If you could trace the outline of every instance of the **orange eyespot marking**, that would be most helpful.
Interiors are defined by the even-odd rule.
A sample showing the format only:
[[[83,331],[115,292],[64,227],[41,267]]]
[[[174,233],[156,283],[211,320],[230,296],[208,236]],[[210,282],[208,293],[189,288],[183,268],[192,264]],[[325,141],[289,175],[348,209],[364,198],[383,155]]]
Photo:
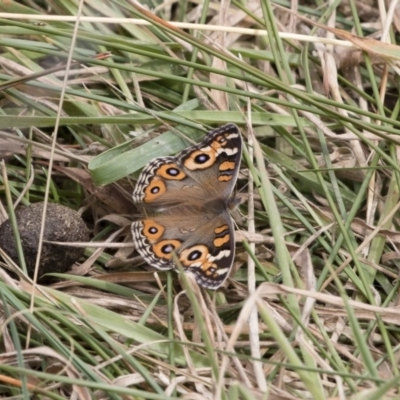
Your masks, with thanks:
[[[165,228],[161,225],[150,219],[147,219],[143,221],[143,233],[150,243],[154,243],[161,238],[165,230]]]
[[[222,226],[215,228],[214,233],[217,235],[223,233],[223,232],[229,230],[228,225],[222,225]]]
[[[171,260],[173,256],[173,252],[177,250],[180,246],[181,245],[181,241],[177,240],[162,240],[152,246],[152,250],[155,255],[159,258],[161,258],[167,260]]]
[[[179,257],[180,262],[181,262],[184,267],[190,267],[190,265],[195,264],[202,264],[206,260],[209,253],[207,246],[203,245],[197,245],[186,249],[182,251]]]
[[[218,266],[214,263],[210,262],[206,262],[202,264],[201,269],[206,276],[209,277],[217,277],[216,272],[218,268]]]
[[[217,152],[211,148],[207,147],[200,150],[198,150],[190,154],[190,155],[184,162],[185,167],[191,170],[199,170],[206,169],[214,165],[215,161],[217,157]]]
[[[187,176],[184,172],[179,169],[175,163],[167,163],[169,164],[162,165],[157,169],[156,174],[156,175],[168,180],[182,180]]]
[[[232,176],[230,175],[220,175],[218,178],[219,181],[222,182],[226,182],[231,180],[232,178]]]
[[[227,143],[226,135],[224,134],[220,134],[222,135],[217,136],[215,142],[213,142],[213,145],[216,141],[218,143],[219,147],[224,147]]]
[[[217,248],[221,247],[227,243],[229,243],[230,239],[230,235],[228,234],[225,235],[225,236],[217,238],[215,238],[213,242],[215,247]]]
[[[235,169],[235,164],[234,162],[226,161],[222,163],[221,163],[219,167],[219,170],[222,171],[231,171]]]
[[[156,177],[154,177],[149,183],[144,192],[144,202],[146,203],[150,203],[166,192],[166,187],[164,183],[160,178]]]

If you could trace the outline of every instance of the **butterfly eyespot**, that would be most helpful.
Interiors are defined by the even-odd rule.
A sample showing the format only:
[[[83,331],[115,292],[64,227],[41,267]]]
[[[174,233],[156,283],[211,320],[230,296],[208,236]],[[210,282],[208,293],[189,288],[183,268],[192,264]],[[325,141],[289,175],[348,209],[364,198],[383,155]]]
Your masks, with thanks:
[[[159,193],[160,189],[161,188],[157,186],[153,186],[155,187],[151,188],[150,192],[153,194],[155,194]]]
[[[185,179],[186,178],[186,174],[176,165],[176,163],[171,161],[165,164],[160,165],[157,169],[156,172],[157,177],[163,179],[168,180],[166,181],[173,180],[180,181]]]
[[[172,176],[176,176],[179,175],[180,171],[178,169],[174,168],[168,168],[167,171],[168,174]]]
[[[210,158],[210,156],[206,154],[201,154],[197,155],[194,159],[194,161],[198,164],[203,164],[207,162]]]
[[[175,248],[176,247],[170,244],[166,244],[168,245],[164,245],[161,249],[161,250],[164,254],[168,254],[172,253],[172,252]]]
[[[164,227],[153,220],[151,219],[147,219],[142,222],[143,230],[143,234],[150,243],[154,243],[161,238],[163,234],[165,231],[165,227]]]
[[[179,257],[180,262],[181,262],[184,267],[189,267],[193,265],[198,263],[199,265],[203,264],[206,259],[209,252],[207,246],[203,245],[197,245],[192,247],[184,249],[181,253]]]
[[[200,258],[202,254],[200,251],[196,250],[194,251],[193,251],[189,254],[188,258],[191,262],[192,261],[196,260]]]

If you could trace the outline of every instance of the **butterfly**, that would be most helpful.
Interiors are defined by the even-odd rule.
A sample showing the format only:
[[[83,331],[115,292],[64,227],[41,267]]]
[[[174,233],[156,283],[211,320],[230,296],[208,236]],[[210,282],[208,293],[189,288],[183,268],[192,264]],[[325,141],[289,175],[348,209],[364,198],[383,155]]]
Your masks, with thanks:
[[[235,124],[227,124],[209,132],[201,143],[187,148],[177,155],[156,158],[149,162],[142,171],[133,192],[133,200],[145,218],[132,223],[133,241],[138,252],[148,264],[161,270],[177,269],[174,260],[174,255],[185,271],[192,271],[198,284],[208,289],[218,289],[228,276],[234,260],[235,248],[233,220],[229,213],[240,201],[232,194],[237,178],[241,162],[242,144],[241,132]]]

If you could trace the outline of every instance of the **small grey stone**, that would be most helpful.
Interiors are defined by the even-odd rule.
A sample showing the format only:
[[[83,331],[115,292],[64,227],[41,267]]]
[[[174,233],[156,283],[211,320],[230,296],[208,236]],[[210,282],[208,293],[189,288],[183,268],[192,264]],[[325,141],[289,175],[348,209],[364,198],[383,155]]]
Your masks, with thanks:
[[[48,241],[65,242],[85,242],[89,240],[89,232],[83,220],[77,212],[67,207],[53,203],[48,203],[46,215],[46,220],[44,234],[44,240]],[[39,202],[17,210],[16,215],[22,245],[29,277],[33,277],[37,254],[43,207],[43,203]],[[76,247],[69,247],[43,243],[42,252],[39,267],[38,276],[52,272],[65,272],[84,254],[84,248]],[[0,247],[12,258],[15,263],[19,263],[13,234],[10,220],[6,220],[0,227]]]

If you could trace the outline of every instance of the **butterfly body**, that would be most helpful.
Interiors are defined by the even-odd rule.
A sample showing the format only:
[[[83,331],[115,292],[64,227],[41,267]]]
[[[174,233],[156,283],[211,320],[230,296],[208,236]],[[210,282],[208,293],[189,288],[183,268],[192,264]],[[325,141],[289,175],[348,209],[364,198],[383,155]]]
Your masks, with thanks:
[[[144,215],[144,219],[132,223],[133,240],[139,253],[148,264],[163,270],[175,268],[174,253],[184,269],[192,271],[198,283],[206,288],[217,289],[227,277],[233,262],[235,247],[233,222],[229,212],[238,202],[232,194],[240,166],[242,141],[239,129],[232,123],[210,131],[200,144],[187,148],[175,157],[160,157],[149,162],[142,172],[133,193],[133,199]]]

